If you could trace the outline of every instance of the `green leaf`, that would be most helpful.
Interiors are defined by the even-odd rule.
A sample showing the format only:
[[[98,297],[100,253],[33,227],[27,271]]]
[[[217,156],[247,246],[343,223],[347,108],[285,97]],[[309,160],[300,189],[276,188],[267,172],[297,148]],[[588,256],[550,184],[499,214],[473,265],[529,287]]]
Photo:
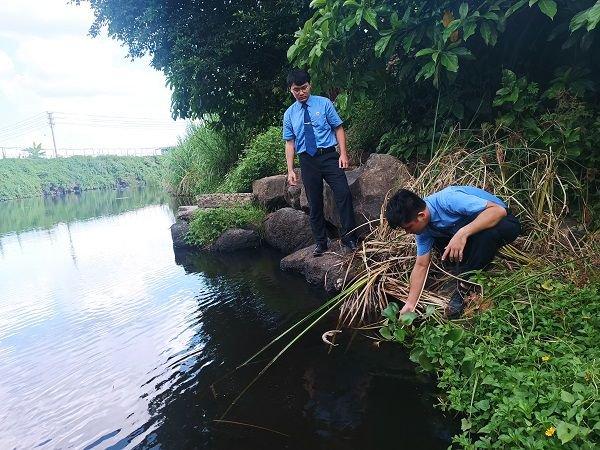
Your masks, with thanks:
[[[382,55],[385,51],[392,37],[392,34],[381,37],[378,41],[377,41],[374,48],[375,52],[375,53],[378,57]]]
[[[415,57],[417,57],[429,55],[435,52],[436,50],[437,49],[429,48],[425,48],[420,50],[415,54]]]
[[[488,21],[486,21],[481,24],[480,31],[481,35],[484,40],[484,42],[488,45],[494,46],[496,42],[497,38],[496,32],[495,31]]]
[[[298,49],[299,48],[297,44],[292,44],[287,51],[287,57],[289,61],[292,61]]]
[[[533,6],[536,2],[537,3],[538,0],[529,0],[529,7]]]
[[[379,329],[379,333],[387,340],[392,340],[392,335],[389,330],[388,327],[383,327]]]
[[[433,75],[435,71],[436,65],[434,61],[429,61],[428,63],[423,66],[417,74],[415,78],[416,82],[417,81],[422,78],[424,79],[428,79],[429,78]]]
[[[485,411],[489,410],[490,406],[490,404],[489,400],[485,399],[479,401],[474,404],[475,407],[480,410]]]
[[[561,393],[561,399],[566,402],[570,404],[571,404],[575,401],[575,397],[570,393],[566,391],[562,390]]]
[[[458,62],[458,56],[452,53],[444,52],[446,53],[441,53],[440,60],[441,63],[448,71],[453,72],[457,72],[459,67]]]
[[[406,336],[406,330],[403,328],[399,328],[395,330],[394,335],[394,339],[400,343],[404,341]]]
[[[467,16],[469,8],[468,3],[462,3],[459,8],[459,14],[462,19],[463,19]]]
[[[373,27],[373,28],[378,29],[377,19],[377,15],[375,11],[374,10],[369,8],[365,10],[363,16],[366,22]]]
[[[317,9],[326,4],[326,0],[312,0],[308,7],[312,8]]]
[[[463,431],[467,431],[471,429],[472,425],[470,421],[464,418],[461,421],[461,430]]]
[[[411,325],[416,318],[417,318],[417,314],[414,312],[408,312],[401,315],[400,315],[399,319],[400,323],[401,323],[406,326]]]
[[[470,37],[475,34],[477,23],[473,20],[466,22],[463,25],[463,40],[465,41]]]
[[[560,440],[562,444],[565,444],[573,439],[578,433],[579,429],[577,426],[560,421],[556,427],[557,431],[557,435]]]
[[[557,5],[555,1],[553,0],[539,0],[538,5],[542,13],[546,15],[551,19],[553,19],[557,11]]]
[[[399,311],[399,308],[398,304],[394,302],[390,302],[386,308],[382,311],[382,315],[386,318],[393,321],[396,321],[396,318]]]
[[[506,18],[507,18],[519,9],[523,7],[527,2],[527,0],[520,0],[511,6],[506,12],[504,16]]]

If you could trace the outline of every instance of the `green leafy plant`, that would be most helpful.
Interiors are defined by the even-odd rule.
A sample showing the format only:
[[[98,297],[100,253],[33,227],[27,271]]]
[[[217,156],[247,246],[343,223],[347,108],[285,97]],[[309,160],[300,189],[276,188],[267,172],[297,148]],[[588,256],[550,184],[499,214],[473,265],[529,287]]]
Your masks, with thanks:
[[[258,135],[251,143],[247,151],[242,154],[238,162],[232,170],[225,176],[225,180],[219,188],[220,191],[227,192],[250,192],[252,187],[252,182],[263,177],[284,173],[286,172],[286,165],[284,147],[281,135],[281,127],[271,127],[266,131]]]
[[[594,449],[600,438],[600,409],[598,384],[600,380],[600,353],[596,344],[600,336],[600,287],[597,283],[580,289],[552,278],[545,279],[524,269],[510,275],[489,277],[483,282],[496,306],[476,316],[463,328],[451,323],[441,325],[423,321],[415,330],[414,338],[410,343],[412,360],[428,371],[435,371],[438,376],[438,385],[446,395],[441,398],[441,408],[461,413],[461,433],[454,437],[454,444],[467,449],[483,448]]]
[[[197,246],[204,246],[210,244],[222,234],[226,230],[232,228],[248,228],[261,229],[263,221],[265,217],[265,211],[260,207],[253,205],[245,205],[247,206],[227,207],[200,210],[196,212],[189,225],[189,229],[185,239],[190,244]]]

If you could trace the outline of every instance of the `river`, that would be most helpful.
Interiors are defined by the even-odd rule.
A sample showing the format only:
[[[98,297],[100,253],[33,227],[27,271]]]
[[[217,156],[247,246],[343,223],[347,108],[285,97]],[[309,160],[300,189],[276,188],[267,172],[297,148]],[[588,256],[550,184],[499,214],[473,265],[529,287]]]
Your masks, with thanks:
[[[448,447],[455,424],[432,406],[437,402],[431,378],[418,374],[399,345],[388,344],[375,348],[369,339],[342,334],[341,345],[329,351],[319,336],[334,323],[319,324],[274,365],[238,402],[221,422],[215,421],[268,361],[268,357],[230,374],[237,365],[327,298],[321,290],[308,286],[300,277],[278,270],[280,254],[266,250],[217,256],[173,250],[169,227],[174,221],[175,201],[155,189],[133,189],[124,191],[96,191],[56,198],[36,198],[0,203],[0,449],[122,449],[328,449],[440,449]]]

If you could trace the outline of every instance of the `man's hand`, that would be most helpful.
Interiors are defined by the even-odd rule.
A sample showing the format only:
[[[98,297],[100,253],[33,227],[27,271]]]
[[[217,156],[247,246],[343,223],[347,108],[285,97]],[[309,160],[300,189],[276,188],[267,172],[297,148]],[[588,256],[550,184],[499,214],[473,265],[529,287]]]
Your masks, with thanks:
[[[441,258],[443,262],[448,257],[450,261],[456,261],[461,262],[463,258],[463,253],[466,245],[467,239],[467,235],[461,228],[450,240]]]
[[[416,307],[416,303],[410,303],[407,301],[404,305],[402,309],[400,310],[399,315],[410,312],[414,312],[414,311]]]
[[[289,171],[287,175],[287,178],[288,184],[292,186],[296,186],[297,184],[297,176],[295,172],[293,171]]]
[[[349,160],[348,155],[344,153],[345,154],[340,154],[339,161],[339,167],[343,169],[345,169],[349,167]]]

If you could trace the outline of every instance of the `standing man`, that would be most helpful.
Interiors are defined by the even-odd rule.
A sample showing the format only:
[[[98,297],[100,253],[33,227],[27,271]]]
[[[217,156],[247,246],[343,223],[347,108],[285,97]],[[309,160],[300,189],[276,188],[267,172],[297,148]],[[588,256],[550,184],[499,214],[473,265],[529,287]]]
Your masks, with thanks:
[[[402,228],[405,232],[416,234],[417,254],[415,265],[410,276],[409,294],[400,313],[413,311],[426,280],[427,270],[431,260],[431,249],[435,246],[442,254],[442,261],[448,260],[456,263],[456,276],[475,270],[486,269],[502,246],[513,242],[520,233],[521,229],[518,219],[508,211],[507,206],[502,200],[484,190],[470,186],[451,186],[422,199],[414,193],[402,188],[389,200],[385,215],[389,225],[393,228]],[[447,318],[456,318],[462,314],[464,307],[464,299],[469,290],[469,286],[459,283],[456,290],[450,299],[446,312]]]
[[[310,220],[313,236],[316,243],[312,256],[320,256],[326,251],[328,246],[323,209],[323,179],[327,182],[332,189],[342,228],[341,238],[342,244],[351,250],[355,250],[357,245],[353,230],[356,226],[351,195],[343,169],[348,168],[349,162],[346,147],[346,137],[342,122],[332,102],[327,98],[311,94],[310,75],[304,70],[293,70],[288,74],[287,85],[296,101],[285,111],[283,119],[283,136],[285,147],[289,185],[297,185],[297,177],[294,171],[294,156],[298,153],[303,183],[310,209]],[[339,143],[339,155],[335,148]]]

